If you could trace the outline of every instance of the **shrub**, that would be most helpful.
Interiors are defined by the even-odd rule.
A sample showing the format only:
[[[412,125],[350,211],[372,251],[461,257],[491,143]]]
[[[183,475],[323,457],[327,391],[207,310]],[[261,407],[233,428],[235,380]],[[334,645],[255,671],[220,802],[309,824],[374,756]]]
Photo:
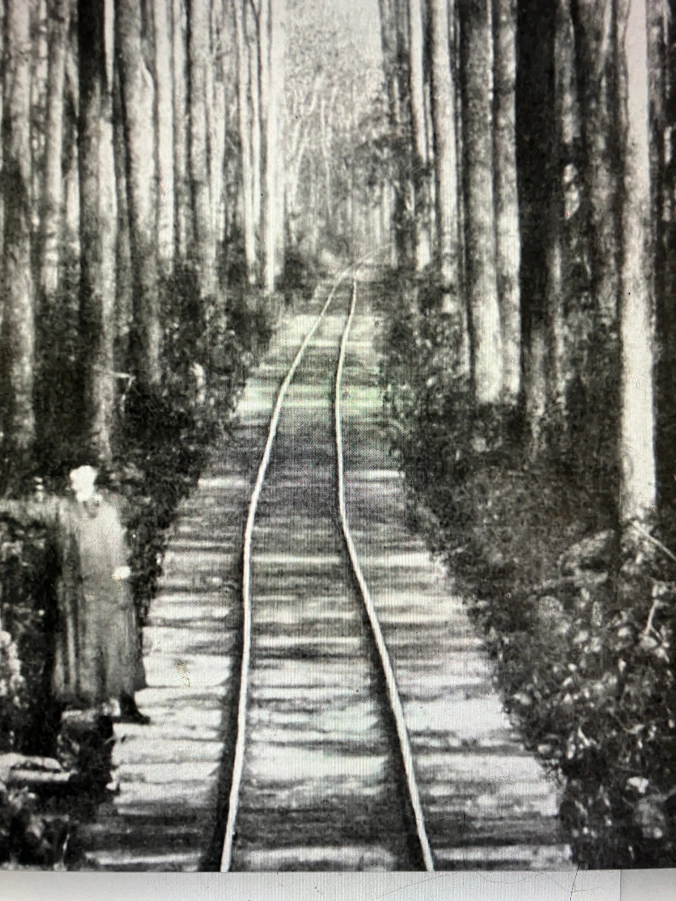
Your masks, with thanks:
[[[672,865],[676,859],[676,683],[673,644],[676,580],[665,555],[663,561],[640,545],[620,549],[609,492],[613,482],[612,472],[596,473],[592,482],[573,480],[559,467],[526,470],[504,415],[477,423],[467,389],[453,369],[457,338],[436,310],[434,285],[391,285],[381,376],[392,444],[404,471],[414,518],[434,550],[445,552],[468,601],[470,613],[484,633],[506,706],[528,746],[565,784],[561,818],[578,864],[593,867]],[[591,382],[588,391],[601,390]]]

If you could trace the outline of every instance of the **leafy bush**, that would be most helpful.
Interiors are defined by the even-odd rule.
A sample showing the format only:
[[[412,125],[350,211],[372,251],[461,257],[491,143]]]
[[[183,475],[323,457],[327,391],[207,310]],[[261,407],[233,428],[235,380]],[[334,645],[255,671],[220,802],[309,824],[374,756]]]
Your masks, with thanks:
[[[0,620],[2,627],[0,634],[0,677],[10,692],[2,698],[2,712],[0,716],[0,750],[49,755],[54,749],[59,712],[51,697],[51,682],[53,654],[53,633],[56,611],[55,587],[57,574],[55,552],[46,529],[42,525],[21,523],[9,517],[0,518]],[[12,675],[14,667],[21,673]]]
[[[641,543],[620,549],[608,490],[613,478],[605,472],[594,494],[588,484],[570,480],[560,468],[526,471],[509,433],[509,421],[498,415],[492,423],[476,423],[466,388],[453,371],[456,338],[425,293],[405,286],[403,301],[395,286],[390,292],[382,381],[392,444],[405,473],[414,520],[434,550],[444,553],[467,597],[470,613],[484,633],[508,712],[520,728],[526,745],[566,784],[560,816],[577,863],[593,867],[672,865],[676,859],[676,691],[673,643],[676,580],[666,556],[661,561]]]
[[[25,681],[21,673],[21,666],[16,645],[9,633],[5,631],[0,631],[0,751],[7,751],[13,748],[17,727],[17,720],[20,713],[26,707],[26,690]]]
[[[392,318],[386,339],[387,351],[381,371],[381,378],[392,444],[397,453],[413,487],[422,488],[425,483],[452,477],[464,464],[469,453],[473,419],[468,385],[457,366],[460,335],[456,326],[436,308],[430,305],[423,313],[415,301],[402,299]]]
[[[177,504],[194,486],[205,462],[208,449],[217,438],[227,436],[235,406],[254,359],[270,338],[272,311],[252,292],[241,291],[228,296],[221,295],[202,301],[193,271],[186,268],[162,285],[163,320],[165,327],[163,346],[163,380],[159,391],[147,392],[132,384],[126,395],[124,406],[124,455],[119,458],[113,480],[130,500],[130,514],[127,525],[131,541],[134,592],[141,620],[145,621],[161,567],[166,541],[165,531],[174,515]]]

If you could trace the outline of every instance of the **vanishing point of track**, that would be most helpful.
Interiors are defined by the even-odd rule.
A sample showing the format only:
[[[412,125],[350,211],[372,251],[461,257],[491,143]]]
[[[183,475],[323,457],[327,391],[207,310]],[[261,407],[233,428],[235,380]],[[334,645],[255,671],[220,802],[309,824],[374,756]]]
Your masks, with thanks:
[[[348,565],[343,573],[349,596],[360,606],[366,627],[364,632],[370,645],[367,655],[378,672],[374,673],[374,685],[381,714],[386,723],[383,731],[390,743],[389,753],[391,776],[389,789],[398,799],[390,806],[400,811],[400,823],[386,824],[398,834],[407,834],[405,860],[399,855],[400,863],[408,868],[435,869],[421,804],[410,741],[393,669],[378,618],[350,531],[345,500],[343,437],[341,410],[342,376],[351,328],[358,299],[355,267],[350,267],[337,278],[322,309],[307,333],[279,389],[270,421],[266,442],[249,503],[243,541],[241,598],[242,602],[242,644],[235,738],[220,871],[228,871],[233,868],[242,795],[246,781],[245,773],[251,700],[250,683],[251,679],[255,592],[252,588],[252,563],[255,559],[254,535],[261,496],[264,488],[290,386],[330,309],[338,305],[341,289],[348,289],[349,303],[346,320],[340,336],[338,358],[335,366],[332,395],[335,466],[333,499]]]

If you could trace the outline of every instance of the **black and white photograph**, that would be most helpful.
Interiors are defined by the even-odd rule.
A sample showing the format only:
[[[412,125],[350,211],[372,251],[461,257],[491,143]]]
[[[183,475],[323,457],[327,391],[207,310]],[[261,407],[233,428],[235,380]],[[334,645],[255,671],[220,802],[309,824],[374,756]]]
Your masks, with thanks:
[[[667,869],[676,861],[676,0],[0,0],[0,875],[51,872],[253,874],[480,873],[486,894],[499,878],[547,879],[549,895],[529,881],[518,898],[560,898],[594,890],[591,871]]]

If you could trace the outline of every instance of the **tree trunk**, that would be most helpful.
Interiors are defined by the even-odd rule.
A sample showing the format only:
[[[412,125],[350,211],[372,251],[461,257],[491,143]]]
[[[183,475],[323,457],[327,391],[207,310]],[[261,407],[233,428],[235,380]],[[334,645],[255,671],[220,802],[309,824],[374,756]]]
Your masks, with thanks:
[[[650,215],[651,207],[649,137],[649,78],[646,0],[623,0],[617,13],[617,56],[619,64],[619,117],[623,130],[622,259],[619,302],[621,361],[621,391],[619,440],[620,462],[619,510],[621,522],[626,526],[634,522],[649,521],[654,513],[656,498],[654,443],[653,378]]]
[[[547,354],[550,329],[548,296],[553,286],[551,277],[556,260],[552,250],[551,227],[551,197],[552,159],[558,161],[558,146],[554,129],[555,83],[554,49],[555,7],[553,3],[542,6],[541,0],[520,0],[518,7],[517,75],[516,92],[516,124],[521,252],[520,288],[522,312],[522,384],[527,454],[532,462],[542,453],[546,445],[544,422],[547,400]]]
[[[79,259],[79,189],[77,135],[78,109],[79,105],[73,96],[75,92],[69,91],[67,108],[65,113],[64,132],[64,155],[63,166],[64,188],[64,220],[63,224],[64,236],[63,248],[69,263]]]
[[[463,0],[459,5],[461,29],[461,57],[463,100],[463,142],[465,183],[467,288],[471,318],[473,382],[476,399],[480,405],[498,403],[502,392],[502,339],[497,289],[495,211],[493,186],[492,79],[492,39],[489,0]]]
[[[39,234],[39,212],[41,208],[41,193],[44,185],[43,172],[45,141],[45,132],[41,115],[35,115],[37,111],[42,111],[46,107],[48,92],[48,48],[46,23],[47,19],[47,0],[33,0],[31,7],[31,30],[32,38],[30,84],[31,98],[31,155],[32,226],[34,233]]]
[[[112,434],[114,410],[114,384],[115,284],[115,195],[112,132],[112,90],[106,63],[105,18],[105,0],[78,0],[78,33],[80,84],[79,147],[81,274],[80,287],[80,333],[83,351],[85,424],[88,442],[101,466],[111,465],[112,457]]]
[[[549,420],[549,438],[554,440],[559,456],[568,453],[568,385],[570,374],[566,318],[565,314],[567,295],[566,277],[567,273],[564,182],[567,159],[566,154],[573,149],[566,145],[566,137],[570,141],[572,99],[571,95],[574,60],[573,38],[567,0],[557,0],[553,28],[549,37],[554,64],[553,83],[553,102],[546,120],[546,127],[550,135],[549,160],[546,179],[547,205],[546,239],[548,346],[548,376],[547,405]]]
[[[423,61],[424,49],[422,8],[421,0],[409,0],[408,8],[409,16],[409,71],[412,118],[413,160],[413,175],[415,210],[415,262],[417,270],[422,270],[430,263],[431,255],[429,218],[430,212],[430,204],[428,184],[428,163],[425,106]]]
[[[274,266],[276,277],[280,277],[284,269],[285,228],[284,224],[286,207],[285,199],[286,163],[284,150],[285,146],[285,70],[287,15],[286,0],[273,0],[272,9],[270,58],[271,62],[271,81],[270,114],[274,144],[273,162],[273,220]]]
[[[453,317],[460,336],[458,368],[461,375],[469,375],[469,347],[465,309],[459,285],[459,236],[457,219],[458,197],[458,171],[455,126],[456,122],[454,82],[450,56],[449,35],[449,0],[431,0],[430,9],[431,41],[432,107],[436,211],[436,256],[441,278],[442,294],[442,310]]]
[[[131,344],[134,373],[142,387],[146,389],[159,385],[161,378],[161,328],[159,314],[157,246],[156,235],[157,216],[155,139],[152,127],[154,108],[152,75],[146,66],[142,34],[150,34],[150,22],[142,22],[142,9],[135,0],[117,0],[115,21],[117,54],[119,62],[127,164],[127,187],[130,229],[130,242],[134,281],[134,325]]]
[[[401,100],[402,95],[399,50],[398,16],[399,8],[397,0],[379,0],[379,6],[384,77],[388,104],[388,116],[390,128],[393,135],[399,135],[404,118]],[[398,265],[405,265],[408,257],[408,240],[406,220],[406,196],[408,177],[406,157],[410,151],[400,139],[394,150],[395,157],[394,162],[395,170],[392,186],[394,195],[391,224],[393,243],[393,257],[396,257]]]
[[[174,253],[176,261],[185,261],[187,255],[188,235],[189,227],[188,222],[190,202],[187,187],[187,161],[188,153],[186,121],[188,116],[187,93],[186,14],[183,0],[172,0],[172,79],[173,135],[174,203]]]
[[[49,18],[47,100],[41,220],[40,258],[39,265],[41,294],[44,302],[51,303],[58,288],[59,268],[59,254],[63,206],[63,176],[62,167],[65,67],[70,9],[70,0],[51,0],[48,10]]]
[[[497,273],[497,282],[502,330],[503,398],[509,406],[516,406],[521,386],[521,318],[519,282],[520,246],[516,153],[515,116],[516,44],[516,0],[493,0],[494,60],[494,137]]]
[[[244,18],[241,0],[233,0],[233,9],[237,57],[239,138],[240,139],[242,181],[244,248],[247,280],[250,285],[255,284],[256,272],[256,254],[254,208],[254,190],[252,164],[250,92],[250,75],[244,29]]]
[[[223,4],[212,2],[210,22],[210,64],[207,70],[207,114],[210,192],[212,209],[212,239],[214,243],[214,256],[215,260],[224,240],[226,221],[224,201],[225,173],[225,149],[226,131],[228,126],[223,61],[224,50],[223,43]]]
[[[10,487],[17,483],[31,464],[35,438],[35,419],[33,399],[34,347],[34,297],[31,273],[31,215],[30,76],[31,43],[30,28],[30,5],[23,0],[7,0],[5,7],[5,37],[2,140],[3,152],[3,201],[4,205],[3,286],[4,313],[2,324],[2,352],[6,398],[3,421],[5,459]]]
[[[251,146],[252,160],[254,219],[258,252],[257,257],[257,264],[261,272],[262,252],[262,147],[261,90],[259,69],[258,20],[251,4],[246,3],[244,22],[249,70],[250,99],[251,121]]]
[[[209,176],[210,172],[208,145],[207,88],[207,71],[210,64],[210,3],[205,0],[190,0],[188,28],[189,34],[189,103],[190,117],[189,170],[194,228],[192,254],[200,294],[203,299],[216,297],[215,246]]]
[[[617,182],[617,142],[610,104],[613,76],[613,62],[611,50],[611,16],[612,0],[571,0],[570,6],[573,23],[577,56],[578,92],[582,130],[582,174],[584,189],[585,214],[588,222],[590,263],[595,310],[601,324],[607,329],[614,327],[617,313],[618,273],[617,253],[618,249],[617,220],[615,213]]]
[[[0,3],[0,57],[4,60],[4,48],[6,43],[5,36],[6,22],[7,16],[5,3]],[[4,192],[0,189],[0,246],[2,246],[4,231]],[[4,119],[4,73],[2,73],[3,84],[0,85],[0,124]],[[3,308],[3,304],[0,300],[0,335],[2,334]],[[0,179],[2,179],[3,167],[3,163],[2,154],[0,154]]]
[[[115,313],[115,370],[127,373],[130,366],[130,338],[133,327],[133,297],[134,293],[133,272],[130,239],[126,147],[123,122],[119,68],[116,68],[114,83],[113,105],[114,141],[114,158],[117,213],[116,270],[115,286],[116,290]]]
[[[271,100],[272,87],[271,78],[271,30],[273,26],[272,0],[261,0],[259,18],[259,74],[260,114],[262,138],[261,143],[262,200],[261,209],[261,245],[263,290],[267,294],[272,294],[275,286],[275,245],[274,222],[275,192],[274,184],[275,166],[274,154],[275,138],[275,128]]]
[[[154,70],[155,94],[155,136],[156,142],[157,176],[157,238],[158,258],[164,269],[168,271],[172,266],[174,247],[174,212],[175,208],[174,193],[173,137],[172,52],[170,21],[172,0],[153,0]]]

